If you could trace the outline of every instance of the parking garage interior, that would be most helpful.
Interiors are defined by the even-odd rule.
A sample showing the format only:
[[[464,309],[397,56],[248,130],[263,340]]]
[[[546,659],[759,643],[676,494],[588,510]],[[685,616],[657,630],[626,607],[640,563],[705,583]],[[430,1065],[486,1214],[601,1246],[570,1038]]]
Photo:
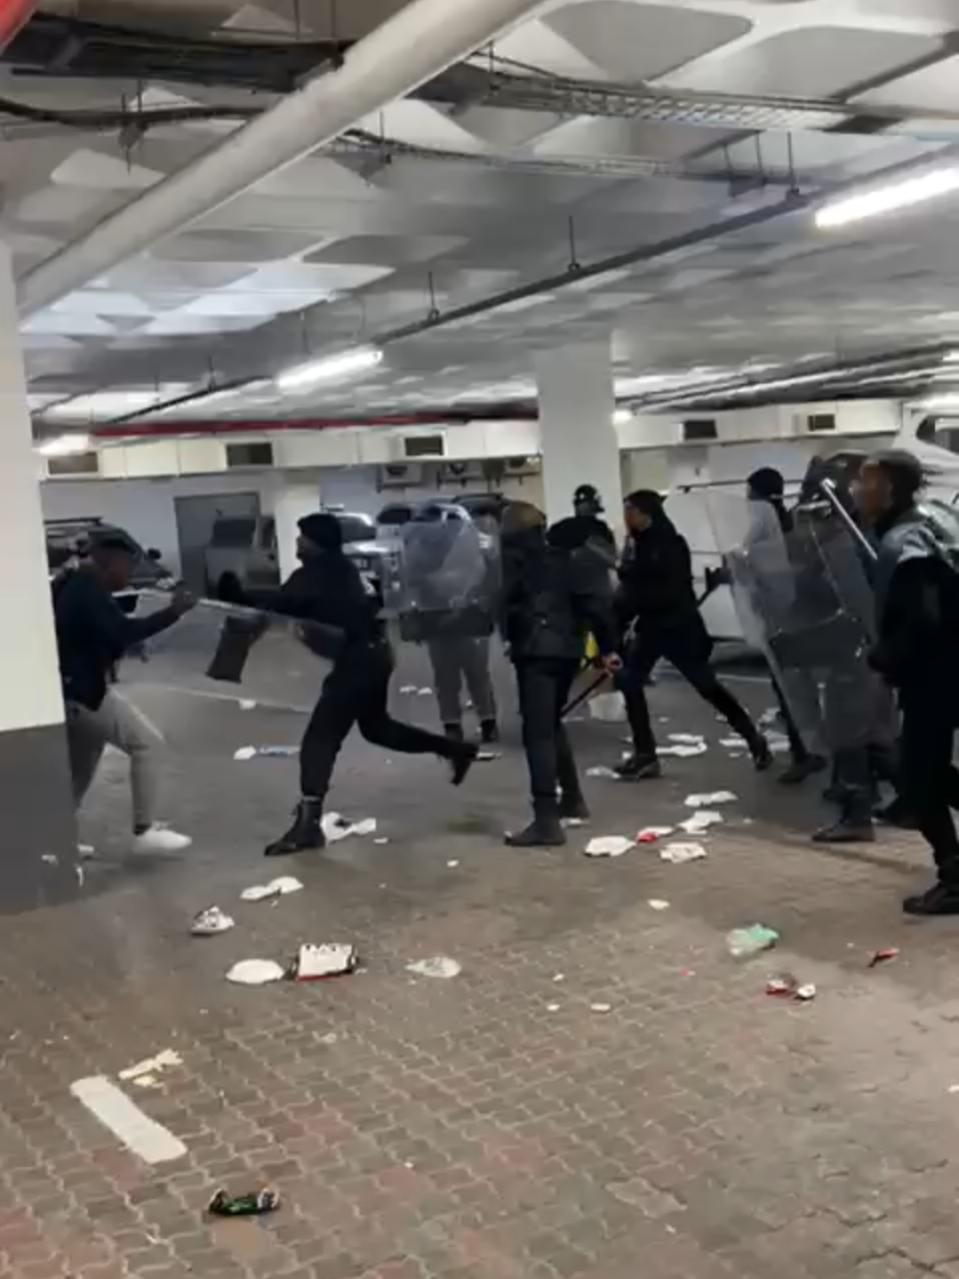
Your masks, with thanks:
[[[904,921],[898,899],[928,873],[928,849],[916,833],[886,826],[869,845],[812,845],[827,777],[780,787],[787,747],[768,674],[727,585],[713,589],[726,552],[716,513],[744,500],[747,475],[776,467],[792,505],[815,459],[904,448],[923,463],[929,496],[952,507],[959,499],[959,8],[944,0],[0,0],[0,512],[7,596],[0,633],[0,904],[4,932],[0,1021],[0,1279],[946,1279],[957,1274],[955,920]],[[478,531],[491,557],[506,510],[528,503],[560,522],[582,484],[594,485],[621,550],[623,497],[653,489],[686,542],[716,671],[769,733],[775,764],[766,774],[665,661],[647,693],[663,757],[662,779],[629,786],[610,775],[629,741],[618,693],[577,700],[567,718],[592,818],[559,848],[506,848],[528,809],[522,729],[511,657],[495,634],[489,662],[501,737],[455,789],[434,761],[348,738],[334,776],[328,846],[272,865],[261,857],[297,798],[297,748],[329,667],[286,629],[258,644],[239,684],[208,678],[228,599],[285,581],[297,566],[299,520],[322,511],[336,518],[348,557],[380,589],[403,556],[405,527],[425,511]],[[203,602],[181,624],[135,648],[118,666],[116,692],[155,745],[163,820],[193,839],[183,853],[142,853],[131,843],[128,760],[110,748],[77,812],[51,593],[106,530],[136,553],[125,610],[142,617],[182,584]],[[427,729],[442,730],[427,648],[393,627],[392,713]],[[244,987],[226,976],[247,960],[284,972],[308,945],[352,947],[345,975]],[[710,797],[721,813],[690,862],[661,857],[662,841]],[[775,931],[777,947],[746,961],[730,956],[729,934],[756,924]],[[231,927],[201,938],[195,921],[214,904]],[[809,1001],[768,995],[769,982],[814,989]],[[209,1213],[222,1188],[243,1216]],[[615,856],[583,855],[608,837],[623,837]]]

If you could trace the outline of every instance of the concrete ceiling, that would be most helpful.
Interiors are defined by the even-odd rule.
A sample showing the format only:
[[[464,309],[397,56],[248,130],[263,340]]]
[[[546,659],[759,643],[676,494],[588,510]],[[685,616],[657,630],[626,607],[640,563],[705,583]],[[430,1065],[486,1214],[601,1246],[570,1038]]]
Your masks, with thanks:
[[[310,157],[24,322],[23,335],[35,402],[106,390],[167,398],[208,383],[272,374],[304,357],[379,337],[427,316],[492,296],[565,269],[572,255],[586,264],[783,201],[792,171],[802,191],[812,194],[902,166],[942,160],[959,141],[959,8],[948,0],[579,0],[555,3],[496,46],[497,68],[601,84],[627,83],[748,98],[775,93],[814,101],[846,104],[850,118],[883,107],[901,108],[902,123],[853,134],[801,127],[757,132],[731,115],[725,128],[699,124],[694,112],[673,121],[607,118],[565,111],[403,100],[362,127],[415,150],[389,159],[347,146]],[[959,338],[959,196],[830,234],[815,229],[809,211],[779,213],[761,225],[587,280],[389,345],[386,359],[370,378],[289,399],[267,385],[209,405],[203,416],[279,416],[423,408],[527,393],[537,350],[611,332],[617,372],[621,379],[869,351]],[[0,142],[0,226],[21,275],[227,134],[236,124],[218,121],[155,127],[128,153],[115,134],[11,123]],[[336,33],[329,0],[268,0],[241,7],[236,0],[65,0],[43,6],[72,16],[236,39],[254,33],[285,39],[356,38],[399,6],[396,0],[340,0]],[[267,103],[242,92],[178,84],[53,80],[5,74],[0,94],[39,105],[112,109],[142,92],[145,105]]]

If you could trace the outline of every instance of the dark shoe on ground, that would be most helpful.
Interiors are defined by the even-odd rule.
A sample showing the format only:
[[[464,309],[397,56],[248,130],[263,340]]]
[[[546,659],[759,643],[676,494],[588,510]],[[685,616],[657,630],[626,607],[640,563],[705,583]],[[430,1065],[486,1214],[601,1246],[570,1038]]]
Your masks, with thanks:
[[[548,815],[542,814],[536,815],[530,825],[517,834],[508,834],[504,840],[505,846],[514,848],[559,847],[566,845],[566,835],[560,822],[558,814],[554,812]]]
[[[901,798],[897,797],[887,804],[878,808],[873,812],[876,820],[884,824],[896,827],[900,829],[913,831],[918,829],[916,820],[908,810]]]
[[[456,723],[444,724],[444,735],[451,741],[461,743],[465,741],[465,737],[464,730],[461,724]]]
[[[959,885],[939,882],[923,894],[906,898],[903,903],[903,911],[909,915],[920,916],[932,916],[959,915]]]
[[[500,735],[498,725],[496,719],[482,720],[480,724],[481,739],[482,745],[493,745],[499,743],[500,739]]]
[[[788,786],[800,785],[810,777],[827,767],[827,761],[820,755],[809,755],[798,759],[794,759],[788,768],[779,776],[778,780],[781,785]]]
[[[561,820],[588,821],[591,815],[589,808],[584,798],[580,795],[564,796],[559,800],[559,816]]]
[[[662,777],[662,766],[657,756],[642,756],[634,754],[615,767],[614,771],[621,780],[636,781],[658,779]]]
[[[464,744],[450,760],[451,772],[451,781],[454,786],[460,786],[466,778],[477,758],[478,748],[473,744]]]
[[[277,840],[268,845],[263,854],[268,857],[284,856],[310,850],[319,850],[325,848],[325,838],[321,824],[322,808],[318,801],[301,800],[297,807],[293,823],[289,830]]]
[[[875,842],[875,831],[871,821],[843,818],[838,821],[820,829],[812,837],[813,842],[819,844],[842,844],[871,843]]]
[[[757,772],[766,772],[773,766],[774,758],[768,742],[764,736],[760,734],[750,745],[750,752]]]

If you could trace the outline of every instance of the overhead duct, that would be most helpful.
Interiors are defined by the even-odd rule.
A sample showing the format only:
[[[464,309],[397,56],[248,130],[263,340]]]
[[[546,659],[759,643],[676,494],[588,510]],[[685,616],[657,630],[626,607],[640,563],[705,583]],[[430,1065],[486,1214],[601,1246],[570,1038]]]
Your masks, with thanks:
[[[347,51],[341,66],[315,79],[195,161],[157,185],[34,269],[20,282],[19,297],[21,315],[29,316],[245,191],[257,183],[302,158],[374,112],[401,98],[542,6],[543,0],[475,0],[451,9],[448,0],[413,0],[403,9]]]

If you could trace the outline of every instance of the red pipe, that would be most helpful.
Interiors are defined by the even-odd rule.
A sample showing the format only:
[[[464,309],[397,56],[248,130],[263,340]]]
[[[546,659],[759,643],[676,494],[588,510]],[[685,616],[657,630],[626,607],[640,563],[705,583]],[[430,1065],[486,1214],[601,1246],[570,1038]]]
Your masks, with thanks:
[[[528,406],[506,406],[485,413],[481,410],[467,413],[454,410],[424,411],[410,414],[388,413],[365,417],[249,420],[231,419],[189,421],[121,422],[96,427],[90,432],[94,439],[151,439],[244,434],[268,434],[291,431],[319,432],[324,430],[363,427],[371,428],[460,425],[475,422],[523,420],[537,420],[537,410]]]
[[[33,15],[36,8],[38,0],[0,0],[0,51],[7,47]]]

